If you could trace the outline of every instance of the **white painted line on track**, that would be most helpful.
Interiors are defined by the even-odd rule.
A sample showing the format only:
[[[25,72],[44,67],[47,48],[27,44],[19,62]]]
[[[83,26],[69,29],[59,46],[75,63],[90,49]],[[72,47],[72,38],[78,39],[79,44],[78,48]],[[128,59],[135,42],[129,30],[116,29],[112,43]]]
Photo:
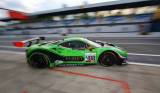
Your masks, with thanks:
[[[12,48],[21,49],[25,49],[25,47],[20,48],[20,47],[8,46],[0,46],[0,48]]]
[[[3,43],[6,42],[4,43],[8,42],[6,43],[12,43],[14,41],[0,41],[1,44],[1,42]],[[17,39],[17,41],[18,41],[18,40]]]
[[[160,65],[156,64],[151,64],[143,63],[131,62],[127,62],[128,64],[135,65],[147,66],[160,67]]]
[[[160,55],[154,54],[146,54],[134,53],[127,53],[130,55],[143,56],[149,56],[160,57]]]
[[[143,39],[158,38],[159,39],[160,38],[159,35],[160,33],[159,32],[155,32],[149,35],[140,35],[136,32],[134,33],[94,33],[90,34],[92,33],[86,34],[81,34],[81,36],[86,37],[96,37],[94,38],[99,37],[103,37],[107,38],[105,37],[114,38],[120,38],[124,39],[128,38],[131,39],[129,38],[133,39],[131,38],[136,39],[140,39],[138,38],[142,39],[145,38]],[[43,36],[50,37],[64,37],[58,34],[52,35],[54,34],[44,34],[42,35],[4,35],[2,36],[1,34],[0,38],[18,38],[33,37]],[[73,36],[71,35],[75,36],[76,35],[71,34],[68,34],[69,36]],[[95,36],[95,34],[100,34],[97,36]],[[79,35],[78,33],[77,35]]]
[[[135,53],[128,53],[128,55],[143,56],[149,56],[156,57],[160,57],[160,55],[156,54],[147,54]],[[0,46],[0,48],[8,48],[21,49],[25,49],[25,47],[19,48],[20,47],[8,46]]]
[[[20,52],[14,51],[4,50],[0,50],[1,53],[5,53],[16,54],[25,54],[25,52]]]
[[[156,43],[114,43],[114,44],[119,44],[119,45],[152,45],[152,46],[160,46],[160,44],[156,44]],[[0,41],[0,43],[11,43],[15,41]],[[23,40],[20,40],[20,41],[23,41]],[[16,41],[16,40],[15,40]],[[18,40],[17,41],[18,41]]]
[[[148,43],[116,43],[114,44],[126,45],[151,45],[154,46],[152,45],[160,46],[160,44]]]

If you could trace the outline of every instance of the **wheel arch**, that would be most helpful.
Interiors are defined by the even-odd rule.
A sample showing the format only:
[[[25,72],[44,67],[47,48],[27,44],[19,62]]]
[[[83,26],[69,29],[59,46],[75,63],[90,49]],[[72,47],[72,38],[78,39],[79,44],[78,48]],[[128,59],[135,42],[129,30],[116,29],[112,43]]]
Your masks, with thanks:
[[[120,58],[118,53],[112,50],[106,50],[101,53],[100,54],[98,58],[98,63],[101,57],[104,53],[111,52],[118,58]]]
[[[37,48],[39,49],[32,49],[26,50],[26,56],[28,57],[33,53],[38,52],[50,54],[50,55],[53,54],[58,55],[56,53],[46,49]]]
[[[34,53],[36,52],[40,52],[45,54],[49,56],[50,60],[50,63],[53,63],[55,61],[53,60],[61,59],[62,57],[57,54],[46,49],[35,49],[31,51],[28,51],[26,54],[27,61],[28,61],[30,56]],[[56,58],[57,59],[55,59],[55,58]]]

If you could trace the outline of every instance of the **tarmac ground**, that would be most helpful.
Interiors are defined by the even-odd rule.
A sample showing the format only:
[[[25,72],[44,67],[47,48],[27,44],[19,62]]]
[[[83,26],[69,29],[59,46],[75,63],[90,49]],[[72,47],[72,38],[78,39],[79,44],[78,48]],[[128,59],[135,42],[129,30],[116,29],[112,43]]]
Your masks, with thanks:
[[[158,67],[145,66],[131,65],[117,66],[107,67],[103,67],[98,65],[86,66],[78,66],[58,67],[51,69],[34,69],[28,66],[25,62],[25,55],[23,54],[11,52],[9,53],[1,52],[0,59],[1,59],[0,64],[0,83],[1,81],[0,88],[0,93],[159,93],[160,89],[160,83],[159,79],[160,77],[160,68]]]
[[[154,64],[160,64],[160,37],[87,37],[88,39],[93,40],[99,40],[107,42],[112,43],[128,51],[129,52],[129,56],[128,61],[133,62],[141,63]],[[33,37],[27,36],[19,36],[13,37],[9,36],[1,37],[0,35],[0,50],[13,51],[25,52],[23,51],[26,49],[22,48],[17,48],[13,46],[12,42],[15,41],[20,41],[32,38]],[[46,41],[56,40],[60,40],[64,38],[64,37],[60,36],[62,37],[48,37],[47,36]]]
[[[128,62],[133,64],[131,64],[120,66],[103,67],[98,65],[84,66],[76,66],[58,67],[50,69],[34,69],[30,67],[26,64],[25,54],[24,53],[24,49],[20,49],[13,47],[11,43],[14,41],[24,40],[28,38],[8,38],[10,37],[2,38],[0,36],[0,93],[159,93],[160,91],[160,60],[160,38],[139,38],[141,37],[136,38],[132,38],[124,37],[126,38],[119,37],[121,38],[109,37],[108,38],[102,37],[91,37],[88,39],[97,40],[101,40],[113,43],[127,50],[129,54]],[[55,37],[54,38],[50,38],[47,40],[58,40],[62,37]]]

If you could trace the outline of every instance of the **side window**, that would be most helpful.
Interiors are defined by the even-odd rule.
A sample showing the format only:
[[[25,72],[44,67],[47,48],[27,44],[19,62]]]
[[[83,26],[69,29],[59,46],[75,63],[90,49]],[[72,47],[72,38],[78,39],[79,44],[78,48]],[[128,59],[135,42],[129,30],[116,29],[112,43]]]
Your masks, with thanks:
[[[60,45],[64,47],[75,49],[81,49],[79,50],[84,49],[88,47],[88,43],[87,45],[86,43],[81,41],[75,40],[76,41],[71,41],[65,42],[61,44]]]
[[[60,44],[61,46],[69,48],[69,42],[65,42]]]

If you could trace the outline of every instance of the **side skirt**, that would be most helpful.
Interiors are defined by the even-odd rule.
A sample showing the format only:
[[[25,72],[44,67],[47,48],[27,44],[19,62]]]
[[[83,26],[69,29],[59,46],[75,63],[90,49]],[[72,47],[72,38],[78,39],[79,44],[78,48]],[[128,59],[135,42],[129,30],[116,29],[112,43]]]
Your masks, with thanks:
[[[90,65],[94,65],[98,63],[96,62],[92,62],[78,61],[66,61],[56,60],[55,63],[51,63],[50,66],[51,67],[65,66],[79,66]]]

